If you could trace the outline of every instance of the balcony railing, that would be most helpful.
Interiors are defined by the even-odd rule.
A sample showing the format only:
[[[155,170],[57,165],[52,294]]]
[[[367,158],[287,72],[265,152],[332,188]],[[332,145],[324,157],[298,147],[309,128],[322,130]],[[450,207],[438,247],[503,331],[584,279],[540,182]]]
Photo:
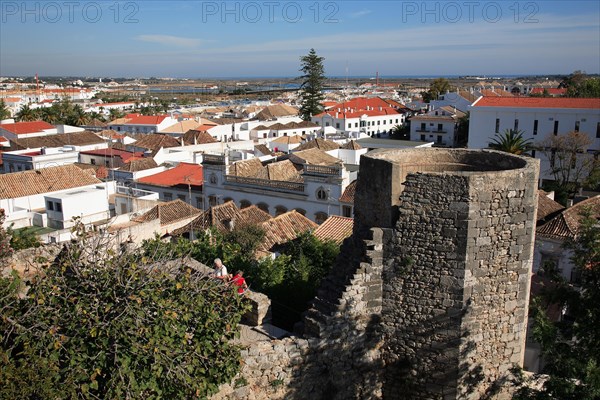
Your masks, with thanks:
[[[225,156],[223,155],[208,154],[204,154],[202,163],[204,164],[221,165],[225,165]]]
[[[225,179],[227,183],[231,183],[241,185],[258,187],[262,189],[279,191],[298,192],[303,193],[305,189],[304,182],[279,181],[248,177],[243,177],[232,175],[226,175]]]
[[[429,130],[425,128],[426,129],[420,128],[416,129],[416,132],[430,132]]]
[[[304,174],[309,175],[314,175],[341,176],[341,166],[334,166],[312,165],[304,165]]]

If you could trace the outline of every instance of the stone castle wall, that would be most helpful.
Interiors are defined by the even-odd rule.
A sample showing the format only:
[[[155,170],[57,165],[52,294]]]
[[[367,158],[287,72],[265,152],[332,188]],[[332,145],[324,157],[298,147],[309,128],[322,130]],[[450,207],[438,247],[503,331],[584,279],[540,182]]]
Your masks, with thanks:
[[[297,335],[287,339],[249,343],[244,355],[244,364],[237,384],[228,385],[216,398],[297,399],[403,399],[408,398],[435,399],[492,398],[509,396],[505,381],[510,367],[522,364],[525,338],[539,166],[535,160],[487,151],[419,149],[374,151],[361,158],[361,170],[355,198],[355,229],[353,237],[346,241],[334,269],[324,281]]]

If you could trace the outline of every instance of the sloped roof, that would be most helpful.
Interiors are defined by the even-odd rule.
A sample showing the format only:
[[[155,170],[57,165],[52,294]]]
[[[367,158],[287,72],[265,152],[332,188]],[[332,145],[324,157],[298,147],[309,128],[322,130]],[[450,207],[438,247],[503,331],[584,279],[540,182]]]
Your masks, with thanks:
[[[134,152],[113,148],[105,148],[103,149],[89,150],[85,151],[81,151],[80,154],[89,155],[99,156],[112,158],[113,157],[119,157],[125,162],[126,162],[135,157],[139,157],[144,154],[140,152]]]
[[[32,148],[50,147],[62,147],[66,145],[82,146],[87,145],[100,144],[106,142],[94,132],[86,131],[48,135],[44,136],[24,138],[20,138],[12,140],[11,149],[16,150]]]
[[[452,106],[443,106],[439,108],[449,113],[454,115],[458,118],[460,118],[466,116],[466,113]]]
[[[589,208],[593,217],[600,220],[600,195],[588,199],[580,202],[571,207],[566,209],[536,230],[536,235],[562,240],[575,237],[579,230],[581,218],[580,214],[585,208]]]
[[[221,232],[225,232],[229,230],[225,223],[228,221],[232,221],[235,223],[240,220],[241,215],[239,210],[233,201],[229,201],[223,204],[210,207],[207,211],[200,211],[200,215],[186,225],[171,232],[174,237],[192,231],[203,231],[212,227],[214,227]]]
[[[164,129],[160,130],[160,133],[184,133],[192,129],[197,128],[202,125],[198,122],[192,119],[193,120],[186,120],[180,121]]]
[[[264,155],[271,155],[272,153],[270,149],[265,145],[264,144],[260,144],[254,146],[255,151],[257,151]]]
[[[160,225],[163,226],[187,218],[197,215],[202,212],[202,211],[190,205],[179,199],[172,201],[158,204],[135,220],[138,222],[148,222],[153,220],[160,219]]]
[[[356,189],[357,180],[354,180],[347,186],[339,200],[340,202],[353,204],[355,195]]]
[[[306,150],[297,150],[290,154],[289,159],[295,164],[325,165],[334,165],[341,164],[341,160],[335,157],[328,154],[324,151],[320,149],[315,148],[311,148]]]
[[[283,136],[276,138],[271,141],[272,143],[285,144],[295,144],[302,143],[303,140],[301,135],[293,135],[291,136]]]
[[[17,135],[41,132],[45,130],[55,129],[56,127],[44,121],[29,121],[27,122],[21,122],[0,124],[0,129],[2,129]]]
[[[468,91],[462,90],[461,89],[458,93],[459,95],[468,101],[472,103],[476,100],[477,100],[477,96],[475,94]]]
[[[135,157],[137,158],[131,159],[118,169],[120,171],[136,172],[154,168],[158,166],[154,159],[149,157],[143,158],[139,158]]]
[[[359,150],[364,148],[354,140],[350,140],[350,141],[341,146],[341,149],[352,150]]]
[[[323,241],[330,240],[338,244],[342,243],[344,239],[351,236],[353,231],[353,220],[354,219],[340,216],[333,215],[329,217],[320,225],[316,229],[313,233],[315,237]]]
[[[262,210],[255,205],[251,205],[251,206],[244,208],[240,210],[240,217],[243,222],[247,224],[256,225],[272,219],[272,216],[266,212]]]
[[[147,134],[145,136],[128,146],[147,149],[149,150],[156,151],[162,148],[178,147],[181,145],[179,141],[171,136],[162,134]]]
[[[101,181],[94,176],[93,172],[83,170],[74,165],[68,165],[4,174],[0,174],[0,199],[18,198],[32,195],[41,194],[101,183]]]
[[[257,175],[261,171],[263,166],[261,162],[258,158],[254,158],[242,161],[238,161],[232,164],[229,169],[229,174],[232,175],[244,177],[252,177]]]
[[[187,131],[183,136],[183,140],[186,145],[204,144],[218,142],[218,140],[213,137],[207,132],[202,130],[193,129]]]
[[[564,206],[548,197],[548,193],[542,190],[538,190],[538,201],[537,222],[541,221],[554,214],[565,209]]]
[[[302,233],[315,229],[318,225],[295,210],[292,210],[264,222],[260,225],[266,233],[263,241],[259,247],[258,251],[268,251],[275,245],[285,243],[296,238]]]
[[[203,184],[203,169],[201,165],[182,162],[172,169],[138,179],[138,182],[143,183],[166,187],[169,187],[179,185],[190,185],[199,186]]]
[[[260,120],[269,120],[274,118],[294,115],[298,115],[298,109],[294,107],[288,105],[282,104],[275,105],[271,105],[266,107],[255,116],[255,119]]]
[[[136,115],[128,121],[123,124],[126,125],[158,125],[164,121],[168,116],[166,115],[156,116]],[[128,117],[130,116],[132,115],[128,115]]]
[[[273,163],[268,164],[261,169],[255,176],[257,178],[270,180],[283,181],[298,181],[302,179],[300,174],[292,162],[288,160],[284,160]]]
[[[320,149],[324,151],[336,150],[340,148],[340,145],[335,142],[326,139],[316,138],[300,145],[294,150],[299,151],[311,149]]]

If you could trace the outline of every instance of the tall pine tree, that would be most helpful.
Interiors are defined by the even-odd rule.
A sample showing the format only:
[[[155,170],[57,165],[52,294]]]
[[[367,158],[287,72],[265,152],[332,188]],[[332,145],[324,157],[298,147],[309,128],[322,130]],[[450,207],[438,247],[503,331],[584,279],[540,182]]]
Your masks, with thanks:
[[[303,82],[301,86],[300,94],[302,98],[302,103],[300,109],[300,116],[305,120],[310,120],[311,116],[318,114],[323,110],[322,102],[324,98],[322,91],[325,79],[323,62],[324,58],[317,55],[314,49],[311,49],[309,53],[305,56],[300,57],[301,63],[300,71],[305,75],[302,76]]]

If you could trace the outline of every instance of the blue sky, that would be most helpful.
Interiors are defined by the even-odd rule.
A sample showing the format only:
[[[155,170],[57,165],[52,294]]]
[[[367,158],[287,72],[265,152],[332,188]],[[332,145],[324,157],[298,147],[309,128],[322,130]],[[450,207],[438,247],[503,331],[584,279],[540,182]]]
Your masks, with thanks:
[[[314,47],[319,55],[325,57],[326,74],[330,76],[383,75],[418,75],[439,76],[465,74],[496,75],[569,73],[578,69],[593,73],[600,73],[600,2],[594,1],[318,1],[88,1],[68,0],[27,2],[0,0],[0,75],[59,75],[147,77],[151,76],[208,78],[217,77],[297,76],[300,57]]]

